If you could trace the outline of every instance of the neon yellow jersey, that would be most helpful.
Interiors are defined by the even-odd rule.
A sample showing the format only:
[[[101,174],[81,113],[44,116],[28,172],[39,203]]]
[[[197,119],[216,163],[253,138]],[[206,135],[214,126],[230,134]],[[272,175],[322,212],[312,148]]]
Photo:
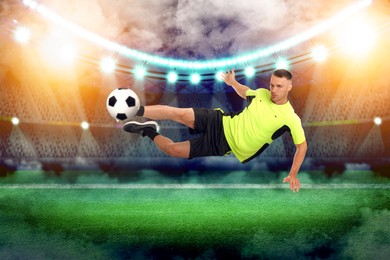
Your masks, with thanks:
[[[246,94],[249,104],[244,110],[237,114],[233,115],[223,115],[223,121],[224,133],[228,143],[232,151],[239,161],[245,163],[257,156],[262,152],[277,138],[287,131],[291,134],[294,144],[302,144],[305,140],[305,136],[300,119],[289,102],[285,104],[281,105],[274,104],[271,100],[271,94],[269,90],[265,89],[259,89],[255,90],[248,90]]]

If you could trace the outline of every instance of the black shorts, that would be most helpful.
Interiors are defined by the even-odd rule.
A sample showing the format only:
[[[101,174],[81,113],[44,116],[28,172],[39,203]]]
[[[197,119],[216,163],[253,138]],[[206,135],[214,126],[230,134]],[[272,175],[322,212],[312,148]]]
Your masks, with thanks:
[[[194,114],[195,118],[194,127],[194,132],[201,134],[199,137],[194,138],[190,140],[190,151],[189,160],[195,157],[212,156],[221,156],[225,155],[231,151],[224,134],[222,119],[223,113],[218,110],[206,109],[202,109],[194,108]]]

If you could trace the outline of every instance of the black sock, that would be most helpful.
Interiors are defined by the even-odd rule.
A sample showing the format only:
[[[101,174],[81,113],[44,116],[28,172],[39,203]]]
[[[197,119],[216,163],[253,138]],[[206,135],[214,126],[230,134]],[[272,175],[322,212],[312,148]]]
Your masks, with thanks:
[[[140,107],[136,114],[138,116],[143,116],[144,114],[144,109],[145,111],[144,106],[140,106]]]
[[[155,137],[159,135],[159,134],[154,128],[150,127],[146,127],[143,131],[142,136],[146,136],[150,138],[153,141]]]

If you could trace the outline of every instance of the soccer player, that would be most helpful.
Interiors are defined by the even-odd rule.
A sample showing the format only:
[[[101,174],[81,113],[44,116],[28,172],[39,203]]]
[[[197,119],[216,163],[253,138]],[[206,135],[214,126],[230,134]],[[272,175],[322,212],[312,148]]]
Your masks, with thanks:
[[[229,114],[219,109],[189,108],[179,108],[162,105],[142,106],[136,114],[153,120],[172,120],[185,125],[201,135],[190,140],[180,142],[176,142],[158,133],[158,124],[154,121],[140,122],[132,121],[124,124],[123,129],[128,132],[142,135],[150,138],[160,150],[173,157],[190,159],[195,157],[210,156],[222,156],[232,152],[240,162],[245,163],[259,155],[277,138],[287,131],[291,134],[296,150],[289,174],[282,182],[290,182],[290,189],[294,192],[299,192],[300,184],[297,174],[306,154],[307,146],[304,131],[299,118],[288,100],[288,94],[292,87],[292,74],[284,69],[275,70],[271,76],[269,90],[260,88],[255,91],[236,81],[234,69],[221,74],[222,80],[234,89],[239,96],[247,100],[248,104],[241,112]]]

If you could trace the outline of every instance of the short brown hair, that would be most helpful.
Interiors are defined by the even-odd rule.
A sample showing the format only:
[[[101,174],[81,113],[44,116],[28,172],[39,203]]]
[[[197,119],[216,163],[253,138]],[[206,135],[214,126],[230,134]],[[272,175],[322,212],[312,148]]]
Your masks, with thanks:
[[[292,76],[293,77],[291,72],[285,69],[278,69],[273,72],[274,77],[275,76],[281,78],[285,78],[289,80],[292,80]]]

